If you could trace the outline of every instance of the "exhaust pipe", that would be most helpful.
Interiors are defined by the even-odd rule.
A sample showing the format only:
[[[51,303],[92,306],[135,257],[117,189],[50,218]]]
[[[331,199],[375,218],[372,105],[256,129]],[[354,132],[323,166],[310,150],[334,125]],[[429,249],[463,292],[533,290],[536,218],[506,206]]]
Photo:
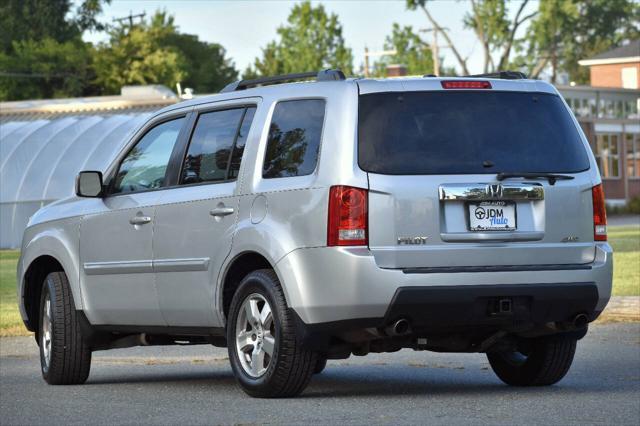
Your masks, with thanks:
[[[582,314],[575,315],[577,316],[573,319],[573,323],[574,327],[579,329],[583,328],[588,324],[589,320],[588,316],[586,314],[582,313]]]
[[[386,334],[390,336],[399,336],[407,334],[410,332],[410,325],[407,319],[399,319],[385,328]]]

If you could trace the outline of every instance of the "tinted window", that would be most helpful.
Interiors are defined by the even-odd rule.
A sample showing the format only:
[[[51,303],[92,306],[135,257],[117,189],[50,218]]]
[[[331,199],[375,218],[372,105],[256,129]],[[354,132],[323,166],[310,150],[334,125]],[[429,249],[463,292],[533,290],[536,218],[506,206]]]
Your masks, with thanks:
[[[588,157],[571,117],[559,97],[551,94],[511,92],[443,92],[380,93],[361,96],[359,106],[359,165],[363,170],[385,174],[457,174],[515,172],[576,172],[589,169]]]
[[[268,178],[299,176],[311,174],[315,169],[317,161],[324,118],[325,104],[324,100],[298,100],[281,102],[276,105],[270,127],[266,152],[263,168],[263,177]]]
[[[231,163],[229,169],[229,179],[236,179],[238,176],[242,157],[247,138],[256,109],[255,107],[247,108],[247,109],[243,119],[242,125],[236,139],[231,159]]]
[[[182,175],[182,182],[186,184],[194,183],[222,181],[226,180],[228,166],[234,141],[244,112],[244,108],[221,111],[217,111],[201,114],[197,121],[185,159]]]
[[[166,171],[172,151],[177,139],[185,118],[180,118],[157,125],[145,134],[123,160],[117,174],[113,189],[113,193],[126,193],[159,188],[164,185]]]

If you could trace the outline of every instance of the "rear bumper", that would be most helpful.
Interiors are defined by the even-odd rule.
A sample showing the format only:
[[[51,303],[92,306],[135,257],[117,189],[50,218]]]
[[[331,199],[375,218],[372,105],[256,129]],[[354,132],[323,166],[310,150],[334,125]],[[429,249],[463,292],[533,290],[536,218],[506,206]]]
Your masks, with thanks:
[[[288,303],[303,324],[321,327],[341,322],[345,325],[372,327],[399,316],[416,316],[416,326],[439,326],[443,324],[476,325],[480,319],[471,315],[487,303],[478,300],[505,297],[514,299],[514,306],[521,300],[530,307],[530,320],[536,323],[567,320],[576,313],[587,313],[590,320],[594,320],[605,307],[611,295],[612,275],[612,253],[610,245],[596,244],[596,257],[593,263],[576,268],[558,269],[556,265],[549,270],[511,270],[480,272],[476,271],[419,273],[379,268],[370,252],[365,248],[314,248],[294,250],[277,263],[276,270],[284,288]],[[515,314],[507,321],[516,319]]]
[[[446,351],[478,351],[482,341],[496,334],[503,336],[509,334],[530,337],[562,333],[570,333],[578,339],[586,334],[586,322],[595,319],[599,313],[594,309],[599,299],[597,287],[594,283],[565,283],[561,284],[530,284],[526,285],[443,287],[404,287],[397,290],[383,318],[365,318],[321,323],[307,324],[294,312],[297,336],[303,345],[321,351],[328,351],[335,337],[340,338],[357,335],[357,331],[379,329],[384,337],[391,325],[400,319],[408,321],[409,329],[406,337],[428,337],[430,342],[445,342]],[[500,308],[502,303],[509,303],[508,312]],[[453,336],[458,342],[450,340]]]
[[[385,316],[384,324],[388,324],[402,318],[407,319],[414,331],[428,334],[449,331],[464,331],[470,328],[480,328],[508,330],[534,329],[551,322],[570,325],[578,315],[585,314],[591,322],[598,314],[595,309],[599,299],[597,287],[594,283],[559,283],[557,284],[538,284],[491,286],[443,287],[411,287],[398,289]]]

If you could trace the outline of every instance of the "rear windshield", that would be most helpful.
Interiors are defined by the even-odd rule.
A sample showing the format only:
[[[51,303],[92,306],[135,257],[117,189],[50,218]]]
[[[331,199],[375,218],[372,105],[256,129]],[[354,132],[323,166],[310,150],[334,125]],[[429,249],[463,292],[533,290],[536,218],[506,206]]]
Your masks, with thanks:
[[[589,160],[574,123],[559,97],[551,94],[514,92],[461,92],[440,91],[436,92],[400,92],[367,94],[359,97],[359,165],[365,171],[383,174],[473,174],[507,172],[558,172],[569,173],[583,171],[589,168]]]

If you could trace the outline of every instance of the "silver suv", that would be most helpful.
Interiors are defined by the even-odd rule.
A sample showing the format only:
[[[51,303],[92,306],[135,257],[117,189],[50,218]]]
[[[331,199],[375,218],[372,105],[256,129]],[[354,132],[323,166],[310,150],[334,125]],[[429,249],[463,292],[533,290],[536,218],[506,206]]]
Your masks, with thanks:
[[[612,251],[607,242],[605,208],[598,167],[578,123],[554,87],[513,72],[458,78],[346,79],[338,69],[232,83],[216,96],[198,98],[162,109],[141,127],[107,170],[80,172],[74,197],[51,204],[34,215],[25,231],[18,271],[20,311],[28,329],[36,332],[44,379],[51,384],[82,384],[89,375],[92,351],[140,345],[209,344],[228,347],[230,363],[241,387],[253,397],[297,396],[329,360],[403,349],[485,353],[498,378],[510,385],[550,385],[560,380],[571,366],[577,342],[608,303],[612,281]]]

